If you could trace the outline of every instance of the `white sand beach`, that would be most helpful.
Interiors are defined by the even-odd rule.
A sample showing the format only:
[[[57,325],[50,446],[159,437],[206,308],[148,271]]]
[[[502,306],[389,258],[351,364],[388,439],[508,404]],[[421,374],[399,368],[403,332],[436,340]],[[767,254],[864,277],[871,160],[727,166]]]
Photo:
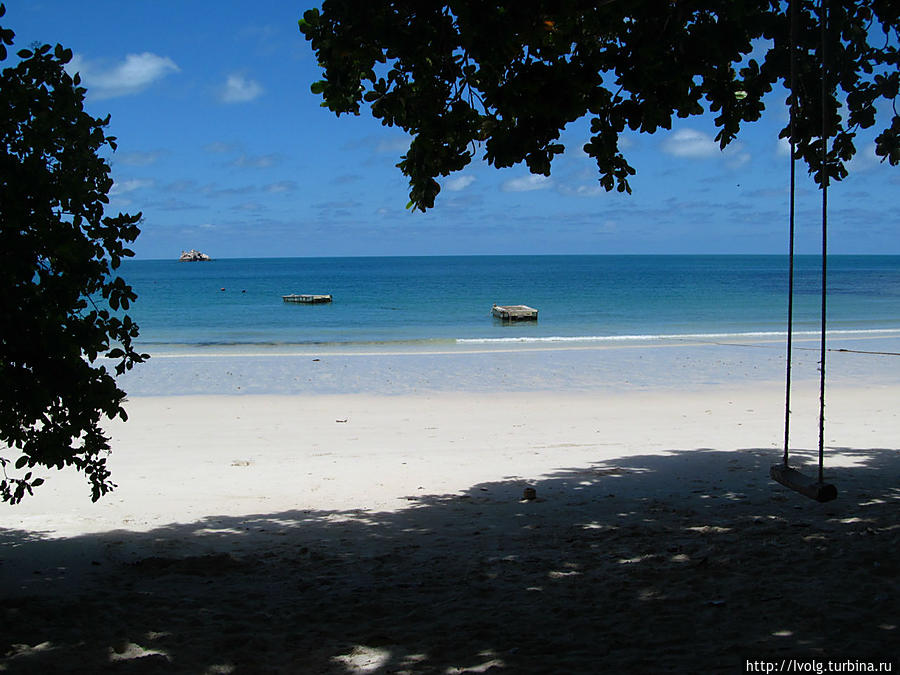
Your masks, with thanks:
[[[3,624],[0,672],[369,673],[456,673],[743,672],[748,660],[884,661],[896,657],[898,637],[900,514],[900,375],[896,357],[835,353],[828,393],[826,477],[840,492],[837,501],[819,505],[771,481],[767,469],[781,458],[783,407],[782,361],[776,347],[669,346],[613,350],[523,350],[495,353],[223,356],[153,360],[131,380],[128,422],[111,424],[114,492],[94,505],[80,476],[51,474],[34,497],[0,515],[0,579]],[[812,472],[817,436],[816,354],[799,355],[793,408],[792,461]],[[157,395],[162,381],[182,395]],[[535,487],[537,499],[523,500],[524,488]]]

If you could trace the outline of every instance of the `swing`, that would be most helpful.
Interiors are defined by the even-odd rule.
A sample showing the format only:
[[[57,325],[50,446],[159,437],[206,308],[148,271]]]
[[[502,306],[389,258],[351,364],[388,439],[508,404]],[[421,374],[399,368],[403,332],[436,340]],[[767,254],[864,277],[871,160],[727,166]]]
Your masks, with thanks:
[[[826,42],[827,16],[826,0],[820,0],[822,124],[822,264],[820,356],[818,464],[818,475],[812,478],[789,466],[789,443],[792,343],[794,267],[795,213],[795,145],[794,132],[795,108],[797,101],[796,51],[795,47],[797,0],[790,0],[790,68],[791,90],[790,131],[791,162],[790,169],[790,233],[787,352],[784,438],[784,450],[782,462],[771,467],[770,476],[779,483],[819,502],[827,502],[837,498],[836,486],[824,482],[824,416],[825,394],[827,241],[827,191],[829,180],[827,169],[827,143],[826,106],[827,84]]]

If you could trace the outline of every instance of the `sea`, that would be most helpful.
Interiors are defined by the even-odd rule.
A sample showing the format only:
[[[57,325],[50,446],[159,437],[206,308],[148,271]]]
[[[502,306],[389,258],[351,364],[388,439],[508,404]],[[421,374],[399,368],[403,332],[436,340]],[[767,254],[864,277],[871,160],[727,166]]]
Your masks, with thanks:
[[[227,259],[185,263],[174,260],[127,260],[119,271],[139,296],[128,312],[140,326],[139,348],[152,354],[190,352],[340,349],[441,349],[527,345],[595,344],[666,339],[734,340],[784,336],[787,328],[788,262],[787,256],[745,255],[535,256],[362,257]],[[829,256],[828,261],[828,333],[875,336],[900,331],[900,256]],[[818,334],[821,313],[821,257],[800,255],[795,262],[794,331],[799,336]],[[494,304],[525,304],[540,310],[537,322],[504,323],[490,316]],[[283,302],[283,294],[332,294],[332,304],[306,305]]]

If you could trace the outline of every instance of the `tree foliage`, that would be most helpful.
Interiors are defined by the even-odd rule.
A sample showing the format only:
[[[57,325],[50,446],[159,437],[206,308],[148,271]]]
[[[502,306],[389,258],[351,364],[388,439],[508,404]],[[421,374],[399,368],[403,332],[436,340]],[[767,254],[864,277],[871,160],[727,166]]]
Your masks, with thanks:
[[[553,158],[565,150],[558,137],[566,125],[588,115],[592,134],[582,147],[596,162],[603,188],[630,193],[629,177],[635,173],[620,149],[619,137],[625,129],[648,133],[671,128],[673,117],[685,118],[711,111],[718,129],[716,139],[723,148],[735,139],[744,124],[760,119],[765,97],[781,81],[795,101],[794,155],[804,161],[817,180],[844,178],[857,131],[875,126],[878,118],[888,118],[876,138],[876,153],[893,165],[900,163],[900,117],[897,113],[899,4],[894,0],[828,1],[824,54],[828,64],[825,96],[821,84],[823,44],[818,0],[798,0],[792,52],[788,3],[778,0],[529,0],[482,2],[463,0],[324,0],[320,9],[306,10],[299,28],[316,53],[325,77],[310,87],[334,113],[359,113],[363,103],[386,125],[401,127],[414,137],[399,166],[410,179],[410,205],[423,211],[432,206],[440,188],[436,179],[466,167],[480,146],[488,163],[501,168],[524,162],[532,173],[549,175]],[[823,163],[823,117],[829,145]],[[794,87],[790,75],[792,59],[797,66]],[[764,49],[762,58],[749,58],[757,49]],[[790,137],[787,125],[779,137]]]
[[[73,56],[71,50],[45,45],[18,52],[19,62],[0,73],[0,363],[0,441],[18,456],[13,459],[0,456],[0,498],[15,504],[44,481],[31,471],[36,467],[73,467],[87,477],[94,502],[114,487],[105,463],[110,441],[100,427],[101,416],[127,418],[122,405],[125,395],[104,365],[95,363],[100,355],[117,360],[115,370],[119,375],[148,356],[136,352],[132,344],[139,327],[123,312],[137,296],[116,272],[123,258],[134,255],[126,246],[138,236],[141,214],[105,217],[104,210],[112,183],[109,164],[98,154],[106,145],[115,150],[115,138],[103,133],[110,119],[94,119],[82,109],[86,90],[63,69]],[[5,60],[15,33],[0,26],[0,60]],[[8,470],[26,471],[23,475],[10,476]]]

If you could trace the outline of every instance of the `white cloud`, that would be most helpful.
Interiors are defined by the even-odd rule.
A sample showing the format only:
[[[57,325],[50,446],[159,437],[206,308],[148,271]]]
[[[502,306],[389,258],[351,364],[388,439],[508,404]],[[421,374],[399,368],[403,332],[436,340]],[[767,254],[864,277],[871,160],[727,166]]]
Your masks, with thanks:
[[[251,156],[242,153],[242,154],[231,162],[229,162],[229,166],[241,168],[268,168],[280,162],[281,156],[275,153],[265,155]]]
[[[883,159],[876,154],[876,147],[874,143],[869,143],[858,148],[856,153],[847,165],[847,169],[851,173],[865,172],[877,168],[881,163]]]
[[[112,196],[122,195],[137,190],[154,185],[154,181],[147,179],[130,179],[132,180],[118,181],[115,182],[109,193]]]
[[[593,184],[581,184],[576,187],[564,186],[560,187],[560,192],[567,195],[572,195],[582,197],[596,197],[596,196],[608,194],[608,191],[597,182]]]
[[[688,129],[681,129],[667,136],[660,146],[665,153],[678,157],[697,158],[704,158],[717,156],[720,152],[719,146],[710,135],[701,132]]]
[[[136,94],[172,72],[180,72],[179,68],[169,57],[162,57],[149,52],[138,54],[128,54],[123,61],[111,66],[89,61],[80,55],[75,55],[66,68],[69,73],[79,72],[92,97],[100,99]]]
[[[220,94],[220,100],[226,103],[239,103],[252,101],[257,98],[263,93],[264,89],[257,81],[250,79],[239,73],[235,73],[228,76],[226,82],[221,89]]]
[[[501,189],[506,192],[518,192],[539,190],[548,188],[552,186],[551,178],[541,175],[532,174],[524,177],[509,180],[503,183]]]
[[[266,185],[264,189],[266,192],[274,194],[279,193],[293,192],[297,189],[297,185],[295,181],[289,180],[285,180]]]
[[[412,137],[399,133],[394,129],[383,134],[360,137],[343,144],[341,150],[363,150],[375,154],[405,154],[409,149]]]
[[[449,191],[461,191],[470,185],[475,181],[475,177],[471,176],[456,176],[458,177],[451,178],[445,181],[444,188]]]
[[[235,145],[220,141],[214,141],[203,146],[203,150],[210,153],[219,154],[229,153],[237,149]]]
[[[790,143],[789,139],[785,138],[779,138],[777,142],[777,147],[776,154],[781,157],[786,157],[790,156]]]
[[[189,179],[182,179],[169,183],[163,187],[163,191],[168,193],[175,192],[185,192],[189,191],[194,192],[197,190],[197,185],[196,181]]]
[[[165,154],[161,151],[146,152],[136,151],[116,155],[116,158],[120,163],[131,166],[148,166],[154,164]]]
[[[619,223],[614,220],[606,220],[601,224],[597,226],[594,230],[594,234],[608,234],[617,233],[619,230]]]
[[[745,151],[742,143],[733,143],[724,150],[726,158],[726,164],[729,168],[734,169],[740,168],[751,161],[752,157],[750,153]]]
[[[749,153],[737,153],[729,158],[727,164],[729,168],[733,169],[737,169],[749,163],[752,158]]]
[[[396,138],[380,139],[377,143],[376,148],[376,152],[381,153],[390,153],[405,152],[409,149],[410,139],[407,137],[394,137]]]

